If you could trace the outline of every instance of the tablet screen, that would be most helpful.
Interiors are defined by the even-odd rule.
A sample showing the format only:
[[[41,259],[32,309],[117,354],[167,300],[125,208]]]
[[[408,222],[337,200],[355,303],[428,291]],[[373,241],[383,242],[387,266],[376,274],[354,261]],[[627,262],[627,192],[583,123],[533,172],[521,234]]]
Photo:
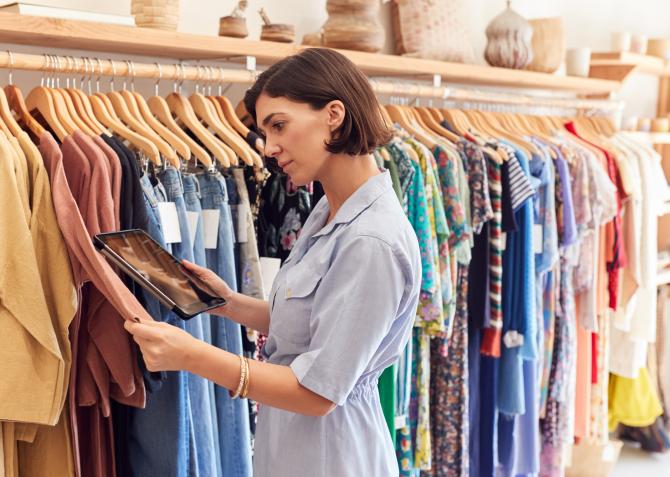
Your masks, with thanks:
[[[176,258],[163,248],[145,232],[141,230],[129,230],[113,233],[96,235],[96,239],[103,244],[102,251],[121,267],[136,281],[160,299],[167,298],[173,302],[181,312],[182,317],[187,318],[209,309],[225,304],[225,300],[219,297],[208,285],[182,266]]]

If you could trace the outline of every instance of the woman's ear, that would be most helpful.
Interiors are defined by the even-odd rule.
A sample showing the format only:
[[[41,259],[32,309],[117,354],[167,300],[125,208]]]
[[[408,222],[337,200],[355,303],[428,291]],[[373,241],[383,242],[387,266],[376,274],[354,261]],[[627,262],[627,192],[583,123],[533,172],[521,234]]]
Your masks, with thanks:
[[[339,100],[333,100],[328,103],[324,108],[327,115],[327,123],[331,131],[331,132],[337,130],[342,124],[344,120],[346,111],[343,102]]]

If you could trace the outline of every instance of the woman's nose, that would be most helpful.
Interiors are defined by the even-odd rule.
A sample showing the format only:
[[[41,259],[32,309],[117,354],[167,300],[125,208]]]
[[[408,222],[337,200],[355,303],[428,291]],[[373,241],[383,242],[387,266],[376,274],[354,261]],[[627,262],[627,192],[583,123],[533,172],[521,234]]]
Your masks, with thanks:
[[[277,143],[271,141],[267,141],[265,145],[265,153],[264,151],[265,156],[270,157],[276,157],[281,151],[281,149]]]

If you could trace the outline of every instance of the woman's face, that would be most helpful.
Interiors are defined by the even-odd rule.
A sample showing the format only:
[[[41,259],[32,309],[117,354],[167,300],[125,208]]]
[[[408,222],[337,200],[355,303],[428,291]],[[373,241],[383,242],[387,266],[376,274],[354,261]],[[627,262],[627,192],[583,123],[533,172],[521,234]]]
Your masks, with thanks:
[[[295,102],[285,97],[274,98],[262,93],[256,103],[257,124],[266,139],[265,148],[265,155],[274,158],[280,167],[296,185],[304,185],[320,178],[331,154],[324,145],[331,139],[332,132],[338,128],[344,117],[344,107],[341,101],[332,101],[320,110],[313,109],[309,104]]]

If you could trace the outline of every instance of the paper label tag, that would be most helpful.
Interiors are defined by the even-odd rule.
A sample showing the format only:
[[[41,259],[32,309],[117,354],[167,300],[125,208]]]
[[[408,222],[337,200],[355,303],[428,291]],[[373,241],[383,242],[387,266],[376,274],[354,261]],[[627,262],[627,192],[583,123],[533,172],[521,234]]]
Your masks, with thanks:
[[[250,210],[247,202],[241,202],[237,207],[237,241],[240,243],[244,243],[248,242],[248,219]]]
[[[187,219],[189,231],[190,240],[192,245],[195,246],[195,238],[196,238],[198,222],[200,217],[200,213],[193,211],[187,211]]]
[[[503,342],[507,348],[512,348],[522,346],[524,342],[524,336],[516,331],[510,329],[503,337]]]
[[[174,202],[158,202],[158,210],[163,233],[165,244],[175,243],[181,243],[181,235],[177,210]]]
[[[396,430],[405,428],[407,425],[407,416],[405,415],[399,415],[395,417],[395,428]]]
[[[276,276],[279,271],[281,264],[281,260],[277,258],[264,257],[260,257],[260,263],[261,273],[263,285],[263,289],[266,290],[266,299],[268,298],[268,294],[271,289],[274,282]]]
[[[507,233],[502,231],[500,239],[501,245],[501,250],[506,250],[506,245]]]
[[[202,212],[204,235],[204,243],[205,249],[217,249],[220,214],[220,209],[204,209]]]
[[[540,224],[534,224],[533,229],[533,245],[534,253],[538,254],[543,252],[543,226]]]

